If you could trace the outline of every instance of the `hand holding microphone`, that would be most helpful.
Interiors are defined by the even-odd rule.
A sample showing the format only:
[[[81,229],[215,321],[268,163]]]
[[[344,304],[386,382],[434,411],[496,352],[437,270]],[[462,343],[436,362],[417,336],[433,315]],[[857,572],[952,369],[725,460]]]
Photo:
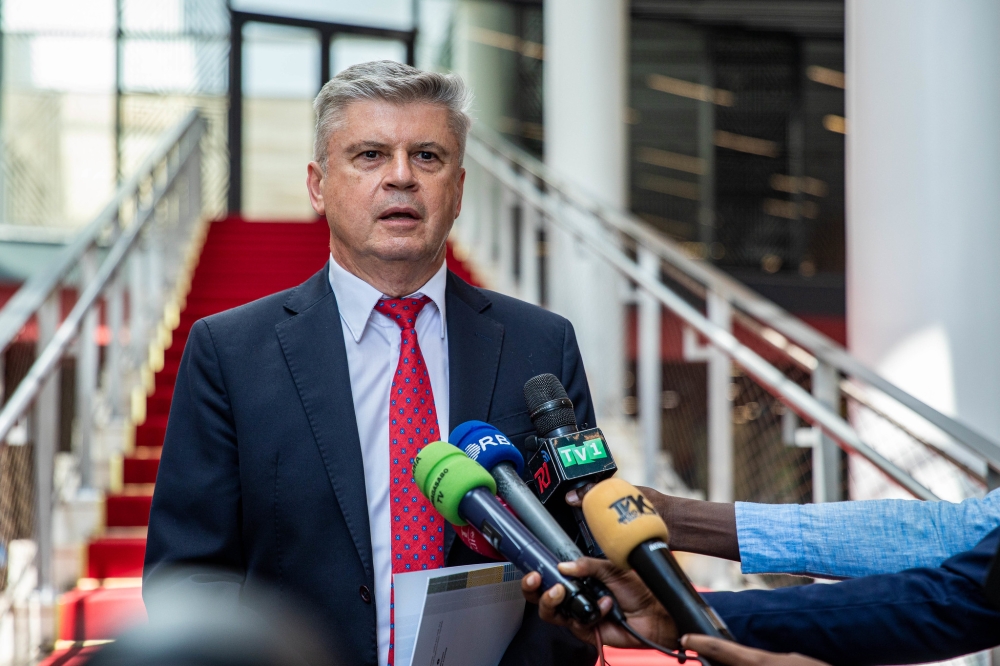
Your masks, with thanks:
[[[607,560],[584,557],[572,562],[559,563],[559,569],[563,574],[577,578],[588,578],[601,581],[612,593],[632,630],[661,646],[676,646],[679,635],[673,620],[634,571],[623,570]],[[585,625],[564,616],[556,611],[565,598],[565,591],[559,587],[544,589],[539,574],[532,573],[522,578],[522,591],[527,601],[538,605],[539,616],[547,622],[568,628],[582,641],[595,643],[594,627]],[[637,648],[648,647],[622,626],[618,620],[608,615],[613,603],[609,597],[598,600],[603,619],[598,626],[603,644],[623,648]]]
[[[643,495],[635,487],[620,479],[608,479],[596,485],[583,498],[583,512],[595,538],[611,561],[623,569],[633,569],[673,618],[681,634],[695,633],[732,640],[732,636],[723,622],[694,588],[670,551],[666,526]]]
[[[583,512],[593,535],[610,560],[610,564],[597,565],[585,558],[577,561],[576,567],[560,564],[562,573],[594,570],[615,593],[626,617],[615,622],[638,643],[684,660],[685,656],[664,647],[662,643],[673,644],[678,634],[697,633],[716,639],[733,639],[725,625],[695,590],[666,545],[668,537],[666,526],[638,490],[620,479],[608,479],[596,485],[584,497]],[[538,597],[539,579],[529,575],[522,583],[522,589],[529,600],[538,599],[541,615],[545,620],[554,617],[545,606],[559,601],[563,592],[556,587]],[[608,626],[608,640],[617,645],[630,646],[630,641],[614,627]],[[571,625],[571,629],[581,637],[583,628]],[[697,660],[710,666],[711,662],[702,657]],[[623,571],[615,572],[613,564]],[[646,597],[643,590],[652,594]]]

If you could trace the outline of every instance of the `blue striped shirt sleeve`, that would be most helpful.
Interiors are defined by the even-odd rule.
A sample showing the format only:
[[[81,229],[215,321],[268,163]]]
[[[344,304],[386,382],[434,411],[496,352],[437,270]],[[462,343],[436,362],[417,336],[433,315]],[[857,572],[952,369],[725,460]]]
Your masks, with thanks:
[[[970,550],[991,531],[1000,525],[1000,492],[998,488],[982,498],[969,499],[960,503],[907,500],[874,500],[798,505],[774,505],[736,502],[736,522],[743,573],[789,573],[835,578],[849,578],[896,572],[915,567],[937,567],[945,560],[959,553]]]

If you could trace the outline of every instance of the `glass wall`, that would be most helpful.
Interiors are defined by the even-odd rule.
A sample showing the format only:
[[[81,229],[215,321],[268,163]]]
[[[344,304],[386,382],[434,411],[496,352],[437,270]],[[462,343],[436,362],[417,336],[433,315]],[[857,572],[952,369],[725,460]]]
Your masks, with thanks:
[[[3,3],[3,65],[0,110],[0,198],[0,223],[72,228],[88,222],[108,200],[120,176],[127,176],[166,128],[172,126],[193,106],[202,108],[211,121],[210,140],[220,146],[225,136],[225,97],[227,81],[228,15],[224,0],[8,0]],[[224,160],[218,159],[205,164],[210,185],[206,192],[209,201],[221,207],[226,177]]]
[[[714,262],[743,277],[748,273],[789,274],[810,278],[821,272],[843,273],[844,157],[843,40],[805,38],[788,33],[699,26],[677,22],[637,19],[633,21],[631,83],[631,189],[633,210],[662,231],[686,244],[692,254]]]
[[[1,6],[3,42],[0,107],[0,224],[75,228],[89,221],[109,199],[119,179],[130,173],[164,132],[192,108],[197,107],[209,118],[211,150],[206,152],[206,201],[221,215],[224,211],[229,177],[226,151],[229,73],[230,13],[227,0],[4,0]],[[246,24],[243,66],[245,119],[243,176],[246,213],[257,218],[300,219],[313,216],[305,190],[305,166],[311,157],[313,122],[311,101],[320,86],[321,50],[319,32],[256,22]],[[361,4],[346,0],[233,1],[236,10],[311,20],[407,31],[418,17],[427,29],[429,50],[447,34],[448,0],[375,0]],[[372,58],[407,59],[403,42],[337,35],[330,44],[331,72]],[[421,15],[417,7],[426,4],[429,10]]]

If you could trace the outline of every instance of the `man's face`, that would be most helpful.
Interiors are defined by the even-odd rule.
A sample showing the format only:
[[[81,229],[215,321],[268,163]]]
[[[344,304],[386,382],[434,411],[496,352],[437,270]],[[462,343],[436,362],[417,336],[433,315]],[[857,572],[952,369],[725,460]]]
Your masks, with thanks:
[[[448,112],[444,107],[426,103],[396,105],[380,101],[357,101],[346,107],[340,127],[330,134],[325,172],[315,163],[310,163],[308,180],[311,202],[316,213],[326,217],[330,225],[332,251],[340,263],[370,269],[386,262],[412,262],[437,267],[444,252],[445,240],[461,208],[465,171],[459,163],[459,143],[448,125]]]

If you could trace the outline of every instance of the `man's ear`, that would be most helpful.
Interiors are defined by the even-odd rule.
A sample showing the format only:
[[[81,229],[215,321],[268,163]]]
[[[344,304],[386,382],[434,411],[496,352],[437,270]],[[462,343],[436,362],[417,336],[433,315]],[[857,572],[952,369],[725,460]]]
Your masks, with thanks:
[[[316,214],[325,218],[325,203],[322,191],[325,175],[317,162],[309,162],[307,169],[307,178],[306,183],[311,205]]]

